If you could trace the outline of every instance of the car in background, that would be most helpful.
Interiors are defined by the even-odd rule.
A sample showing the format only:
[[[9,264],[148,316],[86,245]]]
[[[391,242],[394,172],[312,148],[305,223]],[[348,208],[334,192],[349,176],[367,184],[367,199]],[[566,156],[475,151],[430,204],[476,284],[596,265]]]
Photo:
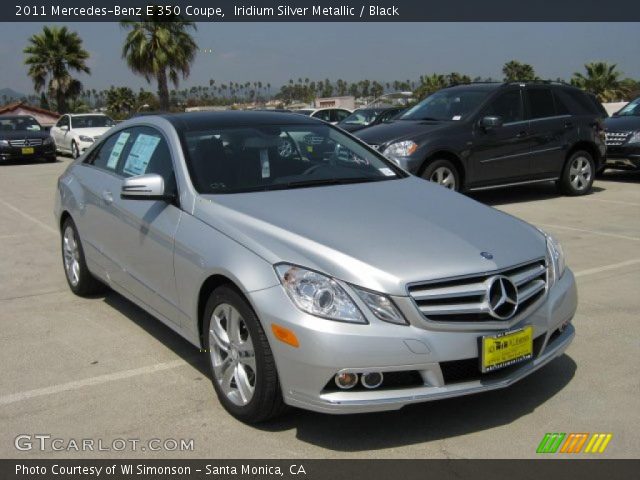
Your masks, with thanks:
[[[69,114],[63,115],[51,129],[51,135],[55,141],[56,151],[62,153],[69,153],[73,158],[77,158],[82,153],[115,124],[111,118],[103,114],[91,113],[93,114]]]
[[[605,149],[604,138],[604,109],[592,96],[574,87],[554,82],[534,82],[488,83],[484,82],[460,85],[442,89],[429,96],[408,110],[391,123],[374,126],[355,133],[361,139],[410,172],[451,189],[459,191],[484,189],[537,182],[555,181],[564,193],[570,195],[583,195],[591,190],[595,174],[604,164]]]
[[[0,116],[0,161],[20,160],[31,159],[43,159],[48,162],[55,162],[56,158],[55,151],[55,145],[50,135],[39,123],[34,117],[26,115],[15,115],[13,116]]]
[[[336,124],[348,117],[351,113],[351,111],[346,109],[340,108],[320,108],[318,109],[304,109],[292,110],[292,113],[304,115],[319,119],[332,124]]]
[[[405,110],[405,107],[381,107],[377,108],[364,108],[356,109],[353,113],[337,124],[338,127],[348,132],[354,132],[370,126],[388,122]]]
[[[55,215],[60,229],[62,262],[68,285],[76,295],[89,295],[107,284],[177,332],[204,353],[219,400],[229,413],[246,422],[260,422],[280,414],[286,404],[325,413],[359,413],[398,409],[406,405],[508,387],[562,355],[576,334],[571,322],[578,304],[574,274],[566,267],[562,249],[554,238],[514,217],[410,175],[383,156],[335,126],[298,115],[260,112],[200,112],[132,119],[118,125],[65,170],[57,184]],[[278,147],[282,137],[295,143],[294,153],[283,158]],[[538,376],[540,388],[555,382],[552,370]],[[495,410],[513,402],[507,395],[495,398]]]
[[[640,169],[640,96],[629,103],[611,117],[605,120],[607,153],[607,157],[605,166],[609,168],[634,169]]]

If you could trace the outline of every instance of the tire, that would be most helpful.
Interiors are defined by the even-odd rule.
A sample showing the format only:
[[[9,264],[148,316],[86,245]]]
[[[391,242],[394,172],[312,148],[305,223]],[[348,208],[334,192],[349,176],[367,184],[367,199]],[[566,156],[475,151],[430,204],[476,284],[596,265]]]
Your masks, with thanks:
[[[590,192],[592,187],[596,172],[595,163],[592,156],[589,152],[583,150],[579,150],[571,154],[566,162],[559,182],[559,186],[562,193],[569,196],[577,196],[584,195]]]
[[[64,222],[62,228],[61,243],[61,247],[63,266],[68,284],[73,293],[79,296],[88,296],[102,292],[106,289],[105,285],[93,276],[87,267],[83,249],[75,224],[71,218],[67,218]]]
[[[80,155],[79,149],[74,139],[71,144],[71,155],[73,159],[77,159]]]
[[[203,340],[211,372],[212,383],[222,406],[233,416],[243,422],[252,424],[269,420],[283,413],[286,408],[283,399],[274,359],[265,333],[253,309],[239,292],[229,286],[221,286],[212,292],[205,307],[203,322]],[[231,334],[227,333],[228,326]]]
[[[426,180],[437,183],[446,188],[456,191],[460,191],[461,187],[460,182],[460,175],[454,164],[448,160],[440,159],[429,163],[423,171],[421,177]]]

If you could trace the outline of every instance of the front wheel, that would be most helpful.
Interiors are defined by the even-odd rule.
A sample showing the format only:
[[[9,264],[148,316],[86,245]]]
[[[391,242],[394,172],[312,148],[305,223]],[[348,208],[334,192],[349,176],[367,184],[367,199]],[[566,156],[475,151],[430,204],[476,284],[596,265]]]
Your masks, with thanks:
[[[285,409],[273,355],[264,331],[254,311],[245,299],[234,289],[227,286],[221,286],[212,293],[207,303],[204,315],[204,345],[208,355],[213,386],[222,405],[232,415],[243,422],[256,423],[268,420],[277,416]]]
[[[421,176],[425,179],[440,185],[451,190],[458,191],[460,190],[460,177],[456,168],[453,163],[447,160],[442,159],[440,160],[436,160],[430,163],[424,170]]]
[[[77,144],[74,139],[71,144],[71,154],[73,159],[77,159],[80,155],[79,149]]]
[[[63,264],[67,281],[70,288],[76,295],[85,296],[99,293],[105,289],[104,285],[92,275],[87,266],[83,248],[75,225],[71,218],[67,218],[64,222],[62,228],[62,236],[61,245]]]
[[[567,161],[561,176],[559,184],[562,192],[567,195],[572,196],[577,196],[586,194],[590,192],[592,187],[595,175],[595,163],[591,154],[585,151],[576,151],[571,155]]]

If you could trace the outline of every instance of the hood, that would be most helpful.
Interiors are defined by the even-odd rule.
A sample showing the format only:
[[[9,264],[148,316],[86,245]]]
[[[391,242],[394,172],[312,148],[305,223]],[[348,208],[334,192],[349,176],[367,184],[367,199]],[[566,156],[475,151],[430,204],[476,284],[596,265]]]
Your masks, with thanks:
[[[625,131],[640,130],[640,116],[619,116],[615,117],[610,117],[604,120],[606,130],[611,131]]]
[[[397,120],[390,123],[376,125],[362,130],[354,135],[369,145],[381,145],[393,141],[398,141],[407,138],[414,140],[419,136],[448,127],[448,122],[421,121],[405,120]]]
[[[49,132],[44,130],[36,131],[21,130],[19,131],[0,131],[0,139],[7,140],[30,139],[44,139],[50,136]]]
[[[531,225],[444,188],[414,177],[370,183],[318,187],[277,191],[199,197],[194,210],[195,216],[229,236],[271,263],[287,262],[314,269],[345,281],[373,290],[395,295],[406,295],[406,283],[480,273],[508,267],[545,256],[545,238]],[[493,253],[493,260],[487,260],[479,254],[484,251]]]
[[[357,124],[342,123],[338,123],[337,126],[338,127],[343,130],[351,133],[354,132],[367,128],[367,125]]]
[[[97,137],[102,135],[112,127],[94,127],[92,128],[73,128],[73,132],[79,135],[84,135],[92,137]]]

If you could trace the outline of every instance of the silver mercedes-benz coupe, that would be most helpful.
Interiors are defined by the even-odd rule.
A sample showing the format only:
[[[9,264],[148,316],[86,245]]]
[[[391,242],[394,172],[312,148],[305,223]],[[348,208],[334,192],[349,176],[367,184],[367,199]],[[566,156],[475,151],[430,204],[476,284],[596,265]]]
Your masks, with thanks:
[[[520,220],[407,173],[358,140],[320,120],[284,113],[254,112],[221,112],[139,117],[115,126],[67,169],[59,179],[54,211],[60,227],[63,265],[70,288],[77,295],[90,295],[109,285],[207,353],[214,387],[224,408],[244,422],[261,422],[280,413],[288,405],[329,413],[354,413],[397,409],[408,404],[507,387],[561,355],[573,339],[577,294],[574,277],[565,264],[561,246],[550,236]]]

